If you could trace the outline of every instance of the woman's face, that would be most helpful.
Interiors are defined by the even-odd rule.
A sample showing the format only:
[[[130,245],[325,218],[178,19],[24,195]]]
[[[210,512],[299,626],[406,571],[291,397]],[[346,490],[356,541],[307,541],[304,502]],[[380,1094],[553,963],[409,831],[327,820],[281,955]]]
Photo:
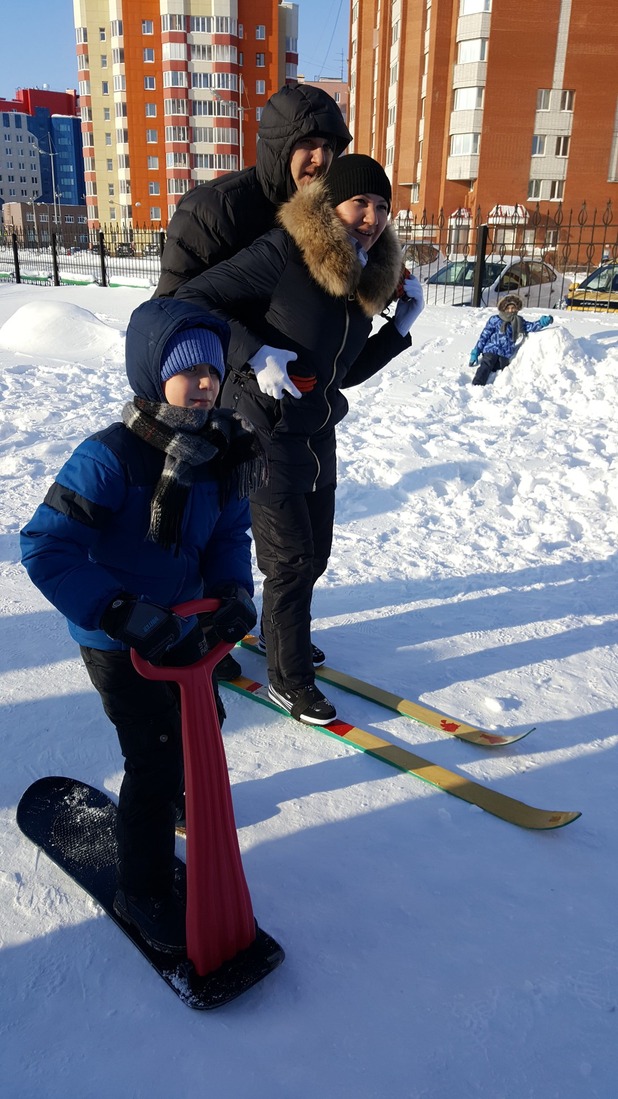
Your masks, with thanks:
[[[381,196],[376,194],[368,193],[355,196],[346,200],[335,207],[335,211],[350,233],[365,251],[369,250],[379,237],[387,224],[389,213],[389,203]]]

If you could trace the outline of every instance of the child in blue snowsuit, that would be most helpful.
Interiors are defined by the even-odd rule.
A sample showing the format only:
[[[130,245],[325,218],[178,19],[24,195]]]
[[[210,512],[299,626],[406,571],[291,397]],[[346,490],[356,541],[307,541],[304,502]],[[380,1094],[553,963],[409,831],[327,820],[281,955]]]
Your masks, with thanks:
[[[115,912],[157,950],[181,951],[186,944],[184,907],[173,887],[176,806],[184,788],[179,693],[175,684],[143,679],[131,665],[130,647],[153,663],[179,666],[192,663],[218,640],[237,641],[256,623],[250,553],[248,494],[263,482],[262,450],[251,427],[234,413],[214,408],[225,370],[229,327],[200,308],[164,297],[143,303],[131,316],[126,338],[126,370],[135,398],[123,407],[122,420],[84,440],[71,455],[22,534],[22,561],[34,583],[67,618],[70,634],[78,642],[89,676],[118,735],[126,765],[118,805],[118,888],[114,903]],[[220,608],[204,623],[172,613],[171,606],[208,595],[223,599]]]
[[[470,366],[479,365],[471,384],[485,386],[491,373],[505,368],[514,356],[518,348],[530,332],[537,332],[553,323],[553,316],[545,315],[535,322],[530,322],[518,316],[523,304],[521,298],[516,294],[508,294],[498,302],[498,313],[489,319],[470,355]]]

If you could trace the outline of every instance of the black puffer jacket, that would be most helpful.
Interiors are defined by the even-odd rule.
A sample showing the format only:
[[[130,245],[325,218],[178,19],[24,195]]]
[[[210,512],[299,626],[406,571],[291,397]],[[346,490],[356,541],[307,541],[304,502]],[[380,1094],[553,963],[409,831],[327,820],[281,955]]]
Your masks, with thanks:
[[[371,249],[366,267],[362,267],[348,233],[332,207],[324,181],[317,181],[304,188],[279,210],[280,229],[274,229],[234,257],[179,289],[177,297],[199,305],[228,321],[233,332],[227,359],[231,372],[223,391],[221,405],[237,410],[257,428],[269,459],[269,484],[255,499],[265,504],[281,492],[305,493],[336,482],[335,425],[347,414],[348,404],[340,390],[363,382],[411,344],[410,335],[402,337],[390,320],[371,337],[372,319],[391,300],[401,272],[401,251],[392,227],[387,227]],[[247,362],[263,344],[296,351],[298,359],[289,364],[289,374],[317,381],[299,400],[285,393],[281,401],[262,394]]]
[[[321,89],[306,85],[295,86],[286,86],[272,96],[264,108],[260,124],[255,167],[225,175],[196,187],[181,198],[169,225],[162,260],[162,273],[154,296],[173,296],[180,285],[247,246],[273,226],[278,205],[289,198],[295,188],[288,169],[292,146],[305,137],[319,135],[334,136],[336,157],[346,148],[351,139],[339,108],[333,99]]]

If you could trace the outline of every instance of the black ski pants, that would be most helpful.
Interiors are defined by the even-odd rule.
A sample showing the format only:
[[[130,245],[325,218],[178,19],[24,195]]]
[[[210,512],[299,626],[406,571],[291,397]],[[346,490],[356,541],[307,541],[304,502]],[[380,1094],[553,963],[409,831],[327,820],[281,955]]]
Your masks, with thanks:
[[[472,385],[485,385],[487,382],[491,373],[499,371],[503,369],[508,365],[510,360],[508,358],[492,353],[483,352],[481,355],[477,370],[472,381]]]
[[[100,695],[105,712],[116,729],[125,763],[125,772],[120,790],[117,823],[119,885],[130,894],[161,895],[172,889],[174,877],[175,825],[177,803],[183,792],[183,763],[179,693],[175,684],[148,680],[139,675],[133,667],[128,651],[105,651],[82,647],[80,651],[92,683]]]
[[[251,503],[252,528],[258,565],[264,574],[262,624],[266,645],[269,681],[276,687],[288,690],[307,686],[315,682],[310,633],[312,592],[316,581],[326,569],[331,550],[334,519],[335,485],[330,485],[314,492],[273,496],[269,504]]]

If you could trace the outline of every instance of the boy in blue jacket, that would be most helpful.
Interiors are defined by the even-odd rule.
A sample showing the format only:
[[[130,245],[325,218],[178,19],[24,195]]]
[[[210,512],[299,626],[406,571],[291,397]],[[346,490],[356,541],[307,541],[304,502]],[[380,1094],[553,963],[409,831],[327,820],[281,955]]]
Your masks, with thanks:
[[[238,640],[255,624],[247,494],[262,483],[264,472],[261,448],[250,426],[235,414],[214,408],[224,374],[229,332],[227,324],[184,302],[163,298],[144,302],[131,316],[126,335],[126,370],[135,398],[123,407],[122,420],[86,439],[71,455],[22,534],[22,560],[33,582],[68,619],[69,631],[78,644],[90,678],[117,733],[126,765],[118,805],[118,888],[113,907],[125,922],[137,928],[151,947],[168,952],[181,951],[186,945],[184,907],[173,888],[176,806],[184,791],[179,693],[175,684],[143,679],[131,665],[130,647],[152,663],[179,666],[192,663],[218,640]],[[220,608],[203,624],[174,614],[169,607],[208,595],[223,599]]]
[[[471,384],[476,385],[485,385],[491,373],[504,369],[514,356],[518,348],[529,333],[539,331],[553,323],[553,317],[549,315],[542,316],[537,322],[530,322],[518,316],[523,304],[521,298],[516,294],[508,294],[498,302],[498,313],[489,319],[470,355],[470,366],[479,365]]]

